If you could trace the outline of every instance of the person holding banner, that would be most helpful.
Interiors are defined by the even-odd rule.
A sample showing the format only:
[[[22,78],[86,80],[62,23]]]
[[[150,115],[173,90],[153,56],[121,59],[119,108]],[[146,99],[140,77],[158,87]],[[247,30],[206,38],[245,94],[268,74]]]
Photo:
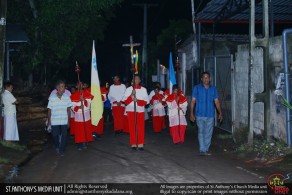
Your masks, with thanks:
[[[125,110],[125,106],[123,102],[122,103],[122,99],[126,90],[126,89],[125,85],[120,82],[120,77],[117,75],[116,74],[113,78],[114,84],[111,85],[109,89],[108,98],[109,99],[112,106],[112,111],[114,122],[114,128],[115,134],[118,134],[122,132],[126,132],[125,129],[124,118],[125,120],[124,114]]]
[[[176,144],[181,143],[179,142],[184,142],[186,128],[187,124],[185,116],[187,108],[187,98],[179,92],[178,87],[177,85],[173,85],[172,90],[172,94],[171,94],[167,97],[166,102],[168,106],[168,112],[169,120],[170,132],[173,139],[173,143]]]
[[[97,138],[101,138],[102,134],[103,136],[104,128],[104,120],[103,115],[99,121],[97,126],[92,125],[93,129],[93,137],[97,139]],[[103,103],[105,102],[106,98],[106,94],[107,92],[105,88],[104,87],[100,87],[101,95],[101,99]]]
[[[141,80],[139,75],[134,75],[134,85],[127,88],[124,95],[122,100],[126,105],[126,109],[129,128],[130,138],[130,144],[132,148],[132,150],[137,150],[144,151],[143,147],[145,142],[144,138],[145,132],[145,122],[144,117],[145,107],[149,102],[148,96],[146,88],[142,87],[140,84]]]

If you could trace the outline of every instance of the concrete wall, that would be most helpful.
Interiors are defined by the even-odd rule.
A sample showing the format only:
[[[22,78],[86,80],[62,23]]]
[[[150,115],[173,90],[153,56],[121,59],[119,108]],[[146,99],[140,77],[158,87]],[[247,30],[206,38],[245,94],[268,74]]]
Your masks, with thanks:
[[[249,51],[249,45],[239,45],[235,57],[234,78],[235,92],[234,90],[235,104],[235,121],[234,119],[235,130],[241,127],[247,126],[248,122],[248,83]],[[275,85],[272,85],[270,89],[268,89],[271,94],[271,100],[270,98],[271,106],[270,110],[271,122],[271,135],[277,138],[282,139],[286,141],[286,130],[285,123],[286,119],[285,114],[285,108],[281,105],[280,97],[274,94],[275,89]],[[275,37],[270,39],[269,45],[269,65],[272,66],[272,71],[271,75],[272,83],[276,82],[279,72],[283,71],[283,60],[282,41],[282,37]],[[254,68],[252,72],[253,81],[253,85],[256,93],[262,92],[264,88],[263,85],[263,61],[262,63],[263,50],[260,48],[256,48],[255,53],[254,64]],[[264,107],[263,103],[256,103],[254,106],[254,132],[257,134],[262,134],[264,130]],[[292,61],[292,44],[289,45],[290,54],[289,60],[291,64]],[[292,42],[292,37],[289,37],[290,44]]]

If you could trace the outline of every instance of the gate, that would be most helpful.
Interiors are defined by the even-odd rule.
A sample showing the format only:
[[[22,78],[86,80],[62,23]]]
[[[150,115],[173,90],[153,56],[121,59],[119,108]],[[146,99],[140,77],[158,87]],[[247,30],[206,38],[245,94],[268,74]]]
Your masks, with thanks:
[[[232,74],[232,65],[233,59],[232,55],[228,56],[208,56],[204,58],[204,70],[210,72],[211,76],[211,84],[215,86],[216,86],[221,106],[223,117],[223,121],[224,122],[220,123],[216,120],[215,121],[215,125],[219,128],[229,132],[232,132],[233,125],[232,114]]]

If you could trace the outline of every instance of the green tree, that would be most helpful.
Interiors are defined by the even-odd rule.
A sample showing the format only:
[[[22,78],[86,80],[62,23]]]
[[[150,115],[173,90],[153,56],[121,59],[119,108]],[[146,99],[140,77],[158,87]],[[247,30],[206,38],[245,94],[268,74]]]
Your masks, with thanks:
[[[169,26],[161,31],[161,33],[157,36],[157,40],[156,43],[151,42],[150,44],[149,42],[149,63],[151,66],[149,69],[149,75],[154,74],[156,74],[156,62],[158,58],[162,64],[167,64],[168,66],[169,57],[169,53],[170,51],[174,52],[175,48],[175,36],[179,39],[183,41],[192,33],[192,22],[189,20],[170,20],[169,22]]]
[[[28,33],[30,40],[30,44],[21,46],[20,55],[18,61],[25,62],[25,69],[27,73],[35,72],[37,76],[44,72],[45,65],[48,71],[48,77],[58,77],[58,73],[67,72],[69,66],[74,66],[73,62],[78,59],[80,63],[85,63],[88,61],[91,51],[92,40],[101,41],[104,37],[104,32],[110,19],[114,16],[113,11],[114,7],[119,4],[122,0],[35,0],[23,1],[21,0],[10,0],[8,5],[9,21],[24,24],[26,32]],[[34,7],[30,4],[33,3]]]

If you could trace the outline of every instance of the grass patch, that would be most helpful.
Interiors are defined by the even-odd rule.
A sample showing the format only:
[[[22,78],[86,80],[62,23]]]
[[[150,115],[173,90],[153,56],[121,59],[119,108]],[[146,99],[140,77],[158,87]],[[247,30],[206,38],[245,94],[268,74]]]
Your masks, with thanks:
[[[251,144],[251,146],[247,144],[242,144],[236,149],[237,153],[241,154],[245,154],[252,153],[256,154],[257,158],[262,159],[275,159],[288,155],[292,153],[292,149],[288,148],[286,143],[285,142],[281,140],[277,140],[269,141],[262,139],[255,139],[252,146]]]
[[[0,157],[0,164],[7,164],[11,162],[7,159],[2,157]]]
[[[26,146],[14,143],[10,143],[3,141],[0,142],[0,143],[3,147],[8,148],[15,150],[22,151],[26,149]]]
[[[218,137],[218,139],[225,140],[229,139],[233,139],[233,138],[232,134],[220,134],[216,137]]]

